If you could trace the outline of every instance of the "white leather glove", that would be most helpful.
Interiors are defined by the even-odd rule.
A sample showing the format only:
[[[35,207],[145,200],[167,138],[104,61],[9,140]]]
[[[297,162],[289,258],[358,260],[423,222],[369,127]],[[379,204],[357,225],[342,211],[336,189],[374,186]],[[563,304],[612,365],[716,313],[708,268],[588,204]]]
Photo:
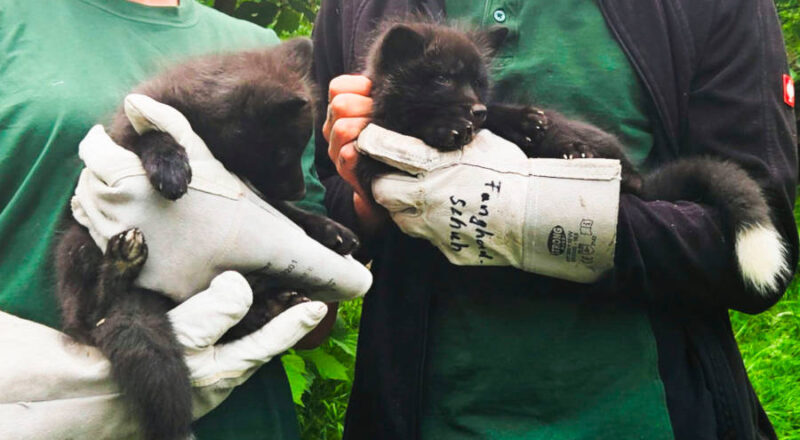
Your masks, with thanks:
[[[72,202],[73,217],[86,227],[99,247],[104,250],[109,237],[135,226],[142,230],[148,245],[148,259],[136,281],[137,285],[162,292],[178,302],[207,287],[213,277],[226,270],[236,270],[243,273],[259,270],[284,281],[313,299],[332,301],[351,299],[365,294],[373,281],[369,270],[352,258],[339,255],[306,235],[303,230],[261,199],[211,155],[205,144],[191,128],[185,117],[173,108],[142,95],[129,95],[125,100],[126,113],[138,132],[157,130],[169,133],[186,149],[192,169],[192,179],[186,194],[176,201],[167,200],[153,188],[135,154],[114,143],[99,124],[92,128],[80,145],[79,154],[87,167],[82,171]]]
[[[455,265],[511,266],[530,272],[583,283],[593,282],[613,266],[621,168],[617,160],[601,159],[528,159],[516,145],[485,130],[480,131],[472,142],[461,150],[441,152],[426,145],[420,140],[393,132],[372,124],[360,133],[356,146],[358,151],[408,173],[389,174],[374,180],[372,190],[377,202],[388,210],[394,222],[408,235],[429,240]]]
[[[0,351],[3,355],[0,365],[0,439],[116,439],[139,438],[140,434],[135,418],[121,398],[117,387],[110,377],[110,364],[96,348],[79,344],[54,329],[0,312]],[[193,409],[196,419],[220,404],[231,392],[234,387],[242,383],[255,372],[258,367],[293,346],[322,320],[328,310],[322,302],[302,303],[283,312],[258,331],[241,339],[224,344],[215,344],[219,337],[244,316],[252,301],[252,291],[243,277],[235,272],[226,272],[216,277],[207,289],[168,312],[178,339],[184,347],[194,389]]]

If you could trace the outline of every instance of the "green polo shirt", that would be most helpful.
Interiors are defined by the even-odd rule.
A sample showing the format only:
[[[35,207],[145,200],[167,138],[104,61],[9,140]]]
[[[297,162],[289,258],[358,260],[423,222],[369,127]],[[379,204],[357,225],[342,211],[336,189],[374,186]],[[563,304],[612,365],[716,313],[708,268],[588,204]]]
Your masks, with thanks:
[[[279,42],[274,32],[224,15],[190,0],[181,0],[179,7],[150,7],[122,0],[0,1],[0,184],[0,310],[54,327],[59,325],[51,251],[64,212],[81,168],[77,154],[79,142],[92,125],[111,115],[125,94],[132,86],[166,66],[188,56],[210,52],[258,47]],[[217,409],[196,423],[199,439],[295,439],[299,437],[295,413],[287,381],[280,362],[276,359],[238,389]],[[321,210],[321,186],[314,180],[309,186],[309,205]]]
[[[499,283],[490,273],[472,270],[434,287],[427,339],[422,404],[422,431],[424,439],[668,439],[673,437],[662,384],[659,377],[655,342],[645,310],[636,304],[599,300],[588,294],[541,294],[525,276],[508,276]],[[651,122],[647,115],[645,94],[627,58],[610,32],[594,0],[446,0],[448,18],[485,26],[499,24],[510,28],[510,37],[496,60],[495,77],[498,99],[507,102],[529,102],[590,122],[618,136],[634,162],[641,163],[652,147]]]

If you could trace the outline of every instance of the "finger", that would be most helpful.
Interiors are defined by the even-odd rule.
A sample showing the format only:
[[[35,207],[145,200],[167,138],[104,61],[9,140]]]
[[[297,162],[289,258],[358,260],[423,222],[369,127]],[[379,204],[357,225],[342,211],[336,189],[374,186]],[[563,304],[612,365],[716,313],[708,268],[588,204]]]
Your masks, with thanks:
[[[359,155],[355,148],[354,143],[350,142],[342,147],[337,158],[336,169],[339,175],[354,188],[356,192],[362,195],[365,194],[356,175],[356,165],[359,159]]]
[[[191,127],[187,119],[176,109],[168,105],[159,102],[147,96],[138,94],[128,94],[124,100],[124,110],[128,118],[136,131],[140,134],[147,131],[154,130],[162,131],[169,134],[180,143],[182,138],[188,133],[192,132]]]
[[[252,290],[243,276],[237,272],[229,271],[221,274],[213,279],[208,289],[195,295],[173,309],[168,314],[178,341],[186,348],[199,350],[214,344],[227,330],[240,321],[249,309],[252,302]]]
[[[372,84],[371,80],[365,76],[361,75],[341,75],[331,80],[329,84],[328,102],[330,102],[338,95],[344,93],[352,93],[365,96],[369,96]]]
[[[364,128],[368,125],[370,120],[367,118],[343,118],[336,121],[333,126],[331,131],[328,150],[329,156],[334,164],[336,165],[340,151],[343,146],[355,140]]]
[[[257,331],[240,339],[217,347],[216,355],[218,363],[225,366],[226,370],[237,371],[244,371],[253,367],[267,362],[275,356],[289,349],[320,323],[327,313],[327,307],[324,302],[314,301],[304,303],[291,307],[274,318]]]
[[[415,215],[421,212],[423,202],[425,195],[423,187],[418,179],[414,177],[395,173],[391,173],[379,177],[375,179],[372,185],[373,195],[377,203],[385,208],[391,213],[396,213],[401,212],[407,215]]]
[[[361,95],[349,93],[340,94],[331,100],[328,106],[327,116],[323,128],[323,134],[326,140],[329,140],[331,127],[339,119],[353,117],[370,117],[372,110],[372,99]]]

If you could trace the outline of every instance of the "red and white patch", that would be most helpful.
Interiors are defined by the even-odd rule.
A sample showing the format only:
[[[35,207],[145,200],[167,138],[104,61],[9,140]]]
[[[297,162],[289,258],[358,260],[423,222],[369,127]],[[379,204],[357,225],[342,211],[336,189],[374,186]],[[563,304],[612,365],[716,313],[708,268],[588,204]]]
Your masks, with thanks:
[[[784,102],[788,105],[793,108],[795,107],[795,90],[793,81],[790,75],[783,74],[783,80]]]

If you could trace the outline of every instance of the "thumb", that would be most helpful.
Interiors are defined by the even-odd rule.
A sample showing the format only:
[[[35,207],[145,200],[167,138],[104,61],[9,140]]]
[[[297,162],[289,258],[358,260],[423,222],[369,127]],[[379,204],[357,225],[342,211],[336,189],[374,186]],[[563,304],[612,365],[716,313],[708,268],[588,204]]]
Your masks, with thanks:
[[[187,349],[200,350],[212,345],[229,329],[241,320],[252,304],[252,290],[243,276],[237,272],[229,271],[221,274],[213,279],[208,289],[195,295],[171,310],[168,314],[178,341]]]
[[[267,362],[272,358],[292,347],[319,324],[327,313],[327,306],[323,302],[314,301],[298,304],[281,313],[255,332],[239,339],[217,347],[216,356],[219,364],[224,365],[229,369],[244,371]]]
[[[423,184],[418,178],[400,174],[385,174],[377,178],[373,181],[372,188],[373,195],[376,202],[387,209],[392,216],[399,213],[414,215],[421,209],[424,202],[425,193]]]
[[[157,101],[147,96],[139,94],[128,94],[124,100],[124,111],[136,131],[140,134],[154,130],[165,132],[173,136],[176,140],[180,139],[183,135],[191,130],[189,122],[179,111],[172,107]]]

